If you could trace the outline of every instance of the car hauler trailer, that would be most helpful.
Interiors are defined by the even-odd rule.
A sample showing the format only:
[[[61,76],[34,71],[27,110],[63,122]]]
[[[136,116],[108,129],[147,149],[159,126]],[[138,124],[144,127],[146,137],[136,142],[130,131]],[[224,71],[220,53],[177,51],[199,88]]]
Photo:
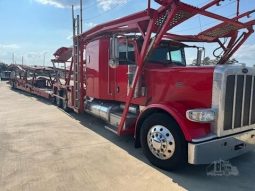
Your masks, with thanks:
[[[58,107],[62,108],[66,111],[68,111],[71,109],[71,105],[73,105],[73,85],[74,87],[73,80],[73,74],[72,67],[73,63],[72,58],[72,53],[73,49],[69,47],[61,47],[53,54],[55,58],[51,60],[53,65],[53,67],[56,71],[56,83],[53,84],[53,92],[54,102]],[[69,62],[69,69],[67,69],[67,66]],[[64,71],[63,69],[59,68],[64,68]]]
[[[55,70],[52,68],[43,67],[37,66],[15,65],[8,66],[12,71],[10,78],[10,82],[12,87],[16,89],[19,89],[26,92],[43,97],[47,99],[54,99],[54,96],[52,96],[53,85],[56,80],[55,79]]]
[[[10,80],[11,71],[2,71],[0,74],[0,80],[2,81],[6,81]]]
[[[99,25],[85,32],[80,32],[80,18],[73,18],[74,28],[72,57],[69,74],[64,84],[54,83],[54,96],[58,99],[60,107],[72,109],[78,113],[87,112],[104,120],[109,124],[106,128],[119,135],[133,134],[135,138],[136,147],[142,146],[144,153],[151,163],[163,169],[172,169],[180,167],[185,162],[192,164],[206,164],[216,160],[233,158],[253,149],[255,144],[255,68],[242,65],[232,65],[227,62],[254,31],[255,20],[241,21],[255,12],[255,10],[239,14],[239,5],[241,1],[237,1],[237,14],[231,19],[209,11],[211,7],[219,5],[223,0],[214,0],[201,7],[195,7],[177,0],[155,0],[159,5],[159,9],[151,9],[151,0],[148,0],[148,8],[143,11]],[[203,48],[185,45],[189,42],[218,43],[223,52],[216,66],[186,66],[185,53],[185,48],[196,48],[198,53],[197,65],[201,64],[201,52]],[[173,34],[172,29],[197,15],[201,15],[219,21],[216,25],[194,35]]]

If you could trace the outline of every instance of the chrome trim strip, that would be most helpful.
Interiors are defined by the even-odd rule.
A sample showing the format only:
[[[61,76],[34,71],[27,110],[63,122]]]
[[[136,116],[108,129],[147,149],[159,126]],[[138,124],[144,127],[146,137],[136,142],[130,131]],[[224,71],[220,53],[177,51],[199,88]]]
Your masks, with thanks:
[[[243,90],[242,105],[241,121],[241,128],[243,125],[244,111],[245,96],[246,90],[246,85],[247,75],[244,75]]]
[[[254,82],[254,78],[252,75],[252,82],[251,91],[250,100],[250,104],[249,119],[249,125],[251,125],[252,112],[252,108],[253,96],[254,96],[253,93]]]
[[[212,140],[200,143],[188,143],[188,163],[193,164],[208,164],[214,161],[219,160],[227,160],[241,155],[247,152],[252,151],[255,149],[255,131],[254,129],[250,130],[250,131],[231,136],[226,137]],[[211,154],[208,154],[208,150],[209,152]]]
[[[105,125],[104,128],[105,126],[105,130],[106,129],[114,133],[114,134],[118,134],[118,132],[111,127]]]
[[[197,143],[211,140],[215,138],[216,138],[218,137],[214,134],[210,134],[208,135],[205,137],[204,137],[197,139],[192,139],[192,143]]]
[[[224,130],[224,122],[225,104],[226,88],[226,84],[228,76],[232,75],[236,76],[237,75],[251,75],[252,77],[251,104],[253,100],[253,92],[255,81],[254,76],[255,78],[255,67],[247,67],[236,64],[232,65],[226,65],[222,66],[218,65],[215,67],[213,81],[212,102],[212,108],[217,110],[217,119],[213,122],[211,124],[211,132],[217,135],[217,137],[225,136],[249,130],[253,128],[255,128],[255,124],[251,124],[251,114],[252,109],[250,106],[250,121],[249,125],[238,128]],[[245,68],[248,69],[248,73],[244,74],[242,70]],[[246,78],[246,82],[247,84],[247,80]]]
[[[237,83],[237,75],[235,75],[235,81],[234,85],[235,83],[234,89],[234,93],[233,104],[232,119],[232,129],[234,129],[235,117],[236,103],[236,97]]]

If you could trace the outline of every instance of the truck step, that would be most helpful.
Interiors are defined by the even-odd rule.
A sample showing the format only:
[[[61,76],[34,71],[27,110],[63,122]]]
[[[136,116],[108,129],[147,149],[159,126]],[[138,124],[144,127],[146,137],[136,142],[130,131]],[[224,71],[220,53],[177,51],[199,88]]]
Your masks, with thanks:
[[[104,126],[105,128],[106,129],[116,134],[118,134],[117,129],[117,127],[110,125],[106,125]]]

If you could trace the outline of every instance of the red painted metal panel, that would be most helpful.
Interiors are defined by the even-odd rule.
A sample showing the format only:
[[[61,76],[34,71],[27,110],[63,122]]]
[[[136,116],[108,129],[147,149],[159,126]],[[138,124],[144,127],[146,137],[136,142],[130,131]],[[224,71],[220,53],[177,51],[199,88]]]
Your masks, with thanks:
[[[99,85],[99,39],[88,44],[86,48],[86,57],[87,55],[86,64],[86,70],[87,86],[86,90],[87,96],[95,97],[99,97],[98,89]]]
[[[213,75],[214,67],[168,67],[162,66],[161,69],[158,65],[148,64],[145,69],[145,73],[146,87],[148,87],[148,94],[147,96],[149,100],[148,104],[162,103],[171,102],[179,102],[184,104],[189,108],[210,108],[212,101],[212,89]]]
[[[197,123],[189,121],[186,117],[186,111],[190,109],[201,108],[211,108],[212,98],[212,87],[214,67],[170,67],[166,68],[165,66],[160,67],[157,65],[150,64],[152,65],[146,65],[145,71],[145,75],[146,85],[148,87],[147,104],[148,107],[145,109],[160,108],[164,110],[170,114],[177,122],[180,126],[185,136],[186,140],[190,141],[193,139],[205,136],[210,133],[210,124]]]
[[[121,65],[117,68],[116,69],[116,89],[115,100],[118,101],[125,102],[127,96],[128,80],[128,65]]]
[[[86,73],[85,73],[87,81],[87,88],[86,90],[87,96],[93,97],[99,99],[103,99],[114,100],[114,98],[116,91],[116,69],[111,68],[108,63],[109,59],[109,38],[102,38],[97,40],[96,40],[88,44],[86,50]]]
[[[16,86],[16,88],[29,93],[32,94],[37,95],[44,98],[49,99],[51,95],[50,89],[44,89],[35,87],[32,85],[28,83],[28,81],[21,79],[17,79],[15,80]]]

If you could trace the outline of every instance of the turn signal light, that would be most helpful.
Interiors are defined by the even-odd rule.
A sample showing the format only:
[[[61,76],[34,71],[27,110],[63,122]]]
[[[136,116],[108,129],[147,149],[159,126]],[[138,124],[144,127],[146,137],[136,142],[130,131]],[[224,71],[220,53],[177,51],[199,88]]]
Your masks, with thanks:
[[[202,122],[206,123],[207,122],[211,122],[215,120],[216,118],[216,112],[212,109],[196,109],[192,110],[188,110],[186,113],[186,117],[191,121],[196,122]]]

